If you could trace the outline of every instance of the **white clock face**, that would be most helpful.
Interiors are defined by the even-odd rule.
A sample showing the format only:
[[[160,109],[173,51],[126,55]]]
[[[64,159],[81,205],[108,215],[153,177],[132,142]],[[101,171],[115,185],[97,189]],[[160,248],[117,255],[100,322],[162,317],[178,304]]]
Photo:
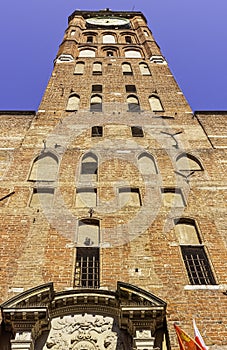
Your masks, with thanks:
[[[129,24],[129,20],[124,18],[116,17],[93,17],[95,18],[90,18],[85,21],[89,24],[95,25],[108,26],[123,26],[127,24]]]

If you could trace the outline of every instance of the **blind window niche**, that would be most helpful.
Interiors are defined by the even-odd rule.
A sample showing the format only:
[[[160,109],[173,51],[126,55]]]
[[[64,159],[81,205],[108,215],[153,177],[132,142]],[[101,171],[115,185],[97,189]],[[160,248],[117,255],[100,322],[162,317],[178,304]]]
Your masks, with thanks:
[[[83,75],[84,71],[85,63],[83,62],[77,62],[75,67],[74,74],[79,75]]]
[[[127,206],[141,206],[142,204],[141,199],[140,192],[138,188],[119,188],[119,203],[120,207]]]
[[[177,188],[163,188],[162,190],[161,188],[162,197],[164,206],[169,207],[184,207],[185,205],[185,203],[183,195],[181,189]]]
[[[52,188],[34,188],[33,191],[30,203],[30,207],[33,208],[42,208],[40,207],[47,208],[45,207],[51,208],[53,204],[54,193],[54,189]]]
[[[76,207],[84,207],[91,208],[96,207],[97,203],[97,189],[95,188],[78,188],[76,192]]]
[[[34,160],[31,171],[29,177],[29,181],[42,181],[51,182],[56,180],[58,171],[58,160],[56,156],[49,152],[42,154]]]

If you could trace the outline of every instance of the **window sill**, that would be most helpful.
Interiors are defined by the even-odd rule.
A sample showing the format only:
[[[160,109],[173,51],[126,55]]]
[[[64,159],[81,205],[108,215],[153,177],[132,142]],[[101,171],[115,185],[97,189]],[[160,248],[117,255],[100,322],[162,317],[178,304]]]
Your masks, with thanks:
[[[184,288],[184,290],[218,290],[223,289],[223,285],[185,285]]]

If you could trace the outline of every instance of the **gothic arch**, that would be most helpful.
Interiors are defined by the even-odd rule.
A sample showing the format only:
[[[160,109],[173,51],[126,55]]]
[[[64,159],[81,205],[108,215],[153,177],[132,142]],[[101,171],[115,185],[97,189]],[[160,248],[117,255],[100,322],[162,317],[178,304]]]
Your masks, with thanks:
[[[176,158],[176,162],[177,170],[182,171],[187,170],[196,171],[200,171],[204,170],[202,165],[199,159],[193,155],[189,153],[180,153]]]
[[[58,170],[58,158],[53,152],[49,151],[42,153],[35,158],[32,164],[31,170],[29,176],[29,181],[55,181],[57,176]]]

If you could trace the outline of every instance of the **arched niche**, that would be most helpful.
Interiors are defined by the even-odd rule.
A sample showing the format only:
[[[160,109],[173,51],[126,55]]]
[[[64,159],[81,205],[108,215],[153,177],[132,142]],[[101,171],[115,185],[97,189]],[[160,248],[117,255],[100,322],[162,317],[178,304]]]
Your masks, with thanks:
[[[88,153],[87,153],[82,157],[81,164],[81,179],[88,180],[95,180],[97,179],[98,165],[98,159],[96,155],[94,153],[90,152]]]
[[[140,51],[131,49],[130,50],[126,50],[125,53],[125,57],[128,58],[141,58],[142,56]]]
[[[144,152],[145,153],[141,153],[138,157],[138,163],[139,169],[142,175],[148,175],[157,174],[158,172],[156,164],[154,158],[151,154]]]
[[[138,97],[134,95],[128,95],[127,100],[128,106],[128,110],[131,112],[136,112],[140,111],[140,105]]]
[[[81,49],[79,53],[79,57],[95,57],[95,50],[93,49]]]
[[[188,153],[184,153],[179,155],[178,156],[176,159],[177,170],[182,171],[199,171],[203,170],[203,168],[201,162],[194,156]]]
[[[58,158],[53,153],[49,152],[45,152],[38,156],[34,161],[32,165],[32,168],[29,177],[29,181],[55,181],[57,176],[58,170]]]
[[[159,97],[155,95],[151,95],[149,98],[150,107],[152,111],[156,112],[157,111],[162,111],[164,110],[160,99]]]
[[[90,105],[90,111],[95,112],[102,112],[102,96],[97,94],[96,94],[91,96]]]
[[[71,94],[68,99],[67,105],[66,107],[66,111],[77,111],[79,109],[80,97],[79,95],[75,94]]]
[[[80,219],[78,223],[78,225],[77,246],[84,247],[95,247],[99,246],[100,242],[100,224],[99,220],[90,218],[86,218],[84,219]]]

